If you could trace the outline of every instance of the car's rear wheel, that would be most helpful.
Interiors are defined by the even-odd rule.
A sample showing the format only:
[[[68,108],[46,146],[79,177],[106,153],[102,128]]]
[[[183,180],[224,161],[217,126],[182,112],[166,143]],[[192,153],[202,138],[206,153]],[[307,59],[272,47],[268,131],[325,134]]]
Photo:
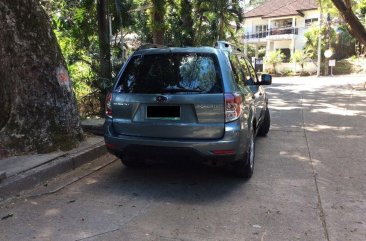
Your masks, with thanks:
[[[249,141],[248,139],[248,144],[246,153],[244,155],[243,159],[235,162],[233,164],[233,171],[236,176],[244,178],[250,178],[253,174],[254,169],[255,151],[255,146],[254,133],[252,132]]]
[[[270,128],[270,124],[271,120],[270,119],[270,115],[269,108],[267,107],[265,112],[264,119],[259,128],[257,134],[259,136],[266,136],[268,133]]]

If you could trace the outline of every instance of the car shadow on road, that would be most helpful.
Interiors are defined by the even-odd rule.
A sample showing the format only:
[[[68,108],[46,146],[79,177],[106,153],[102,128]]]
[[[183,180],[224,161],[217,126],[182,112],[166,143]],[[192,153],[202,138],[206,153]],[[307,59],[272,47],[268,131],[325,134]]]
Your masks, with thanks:
[[[117,160],[114,164],[98,176],[93,186],[83,186],[83,192],[102,192],[97,195],[119,195],[124,198],[130,198],[144,200],[151,200],[167,202],[202,203],[208,203],[218,201],[226,197],[229,193],[238,191],[245,192],[246,186],[251,184],[248,180],[232,176],[230,172],[225,168],[221,167],[212,167],[206,166],[191,160],[172,160],[171,162],[155,163],[151,163],[139,168],[129,168],[124,166]]]

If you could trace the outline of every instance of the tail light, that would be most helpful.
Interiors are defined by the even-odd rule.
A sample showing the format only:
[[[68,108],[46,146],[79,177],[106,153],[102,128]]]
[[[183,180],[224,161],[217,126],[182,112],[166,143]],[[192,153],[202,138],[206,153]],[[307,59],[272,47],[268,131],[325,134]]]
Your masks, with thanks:
[[[105,110],[106,116],[111,118],[112,116],[112,93],[108,93],[106,97],[106,101]]]
[[[233,93],[226,93],[225,96],[225,120],[226,122],[230,122],[235,120],[239,118],[242,110],[241,109],[242,98],[239,94]]]

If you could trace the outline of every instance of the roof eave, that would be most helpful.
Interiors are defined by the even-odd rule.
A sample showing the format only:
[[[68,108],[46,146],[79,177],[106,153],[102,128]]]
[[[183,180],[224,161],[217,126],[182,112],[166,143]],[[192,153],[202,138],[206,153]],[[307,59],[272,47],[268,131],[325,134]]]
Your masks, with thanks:
[[[283,17],[285,17],[298,16],[301,14],[286,14],[288,15],[284,15],[270,16],[269,17],[263,16],[262,19],[276,18]]]
[[[317,7],[312,7],[314,8],[310,8],[298,10],[299,11],[303,11],[301,12],[305,11],[316,10],[320,9]]]
[[[303,17],[306,15],[301,11],[303,10],[296,10],[302,18]]]
[[[263,15],[258,15],[246,17],[244,14],[244,19],[255,18],[263,18]]]

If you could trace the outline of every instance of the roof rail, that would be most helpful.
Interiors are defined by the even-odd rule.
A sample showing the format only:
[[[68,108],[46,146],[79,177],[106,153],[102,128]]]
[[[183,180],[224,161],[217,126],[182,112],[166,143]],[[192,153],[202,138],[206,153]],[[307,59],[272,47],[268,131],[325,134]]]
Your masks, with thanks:
[[[228,52],[239,53],[243,54],[242,50],[238,47],[226,41],[217,41],[215,44],[215,48],[228,51]]]
[[[146,43],[144,44],[143,44],[139,47],[138,48],[136,51],[145,49],[156,48],[166,48],[168,47],[163,45],[150,43]]]

